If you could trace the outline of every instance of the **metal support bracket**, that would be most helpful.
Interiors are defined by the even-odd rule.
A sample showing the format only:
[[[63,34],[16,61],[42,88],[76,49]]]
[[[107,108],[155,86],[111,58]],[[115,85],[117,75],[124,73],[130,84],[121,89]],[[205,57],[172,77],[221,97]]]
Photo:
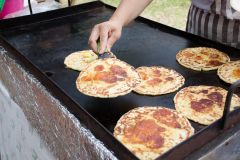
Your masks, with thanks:
[[[68,7],[71,7],[71,0],[68,0]]]
[[[222,121],[221,126],[222,124],[221,129],[227,129],[229,126],[228,122],[227,124],[228,120],[228,114],[230,110],[231,103],[232,97],[234,93],[237,89],[238,88],[240,87],[240,80],[237,81],[231,85],[228,91],[225,104],[224,109],[223,115],[221,121]]]
[[[32,9],[31,2],[32,1],[28,0],[28,5],[31,16],[33,14]]]

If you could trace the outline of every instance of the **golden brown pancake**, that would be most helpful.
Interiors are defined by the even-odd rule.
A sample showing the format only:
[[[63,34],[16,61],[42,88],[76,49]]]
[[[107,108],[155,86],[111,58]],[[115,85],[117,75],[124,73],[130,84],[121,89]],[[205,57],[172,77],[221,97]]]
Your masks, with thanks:
[[[76,84],[78,90],[84,94],[91,96],[105,98],[115,97],[119,96],[124,95],[132,91],[132,89],[137,86],[136,85],[140,83],[140,78],[138,74],[133,67],[126,63],[117,59],[111,58],[108,58],[104,59],[99,59],[94,61],[87,66],[84,71],[82,71],[77,79]]]
[[[198,47],[194,48],[187,48],[182,50],[177,53],[176,58],[179,63],[183,66],[187,68],[188,68],[199,71],[203,70],[204,71],[213,70],[217,69],[222,65],[230,61],[230,59],[227,54],[224,53],[218,50],[213,48],[201,47]]]
[[[233,61],[225,64],[218,68],[218,72],[217,73],[220,78],[221,79],[226,82],[232,84],[238,80],[240,80],[240,60],[236,61]]]
[[[78,51],[73,53],[69,55],[65,58],[64,63],[66,66],[66,67],[74,70],[81,71],[90,63],[93,62],[93,61],[98,59],[98,56],[91,50],[85,50],[81,51]],[[113,58],[116,58],[116,56],[111,52]]]
[[[135,70],[139,73],[139,74],[141,78],[141,83],[133,90],[136,92],[140,94],[151,95],[160,95],[169,93],[173,92],[177,90],[183,85],[185,80],[184,77],[174,70],[158,66],[154,66],[150,67],[140,67]]]
[[[123,115],[118,121],[115,127],[114,132],[114,136],[122,143],[141,160],[153,160],[171,148],[183,141],[189,137],[194,134],[194,129],[186,118],[181,115],[174,110],[162,107],[151,107],[147,106],[145,107],[141,107],[131,110]]]
[[[202,86],[191,86],[184,88],[177,93],[174,98],[175,107],[178,112],[182,114],[189,119],[190,119],[201,124],[208,125],[212,123],[222,117],[227,93],[228,92],[224,89],[219,87],[211,86],[206,86],[200,85]],[[240,98],[236,95],[234,95],[232,99],[231,106],[230,110],[233,110],[235,106],[240,106]]]

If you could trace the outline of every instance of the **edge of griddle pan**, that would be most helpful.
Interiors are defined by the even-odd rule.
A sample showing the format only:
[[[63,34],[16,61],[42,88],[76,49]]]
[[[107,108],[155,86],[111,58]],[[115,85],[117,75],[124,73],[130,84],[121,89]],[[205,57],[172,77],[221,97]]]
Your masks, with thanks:
[[[33,64],[28,60],[21,54],[2,37],[0,35],[0,41],[4,47],[8,48],[13,56],[17,58],[24,67],[29,69],[31,73],[36,76],[41,83],[55,96],[60,98],[59,100],[64,104],[65,104],[69,111],[75,115],[82,123],[91,130],[96,137],[102,141],[109,149],[113,151],[116,156],[121,159],[137,159],[131,152],[116,139],[112,135],[107,129],[86,111],[81,107],[79,108],[80,105],[73,100],[52,81],[42,72]],[[16,27],[22,25],[37,23],[45,21],[49,21],[55,19],[82,13],[90,9],[94,9],[104,7],[104,5],[108,8],[114,9],[116,8],[99,1],[95,1],[75,6],[51,11],[9,19],[0,21],[0,28],[3,29],[9,27],[13,28],[13,26]],[[167,159],[175,157],[175,158],[180,159],[185,157],[194,151],[200,148],[211,140],[218,136],[221,132],[218,128],[219,128],[219,121],[218,121],[202,129],[196,133],[191,137],[179,144],[174,147],[156,159]],[[139,16],[136,20],[142,22],[151,26],[151,27],[163,30],[168,33],[170,33],[191,39],[193,39],[201,44],[211,46],[222,50],[226,50],[230,49],[233,51],[239,51],[238,49],[224,45],[220,43],[179,30],[159,23]],[[208,141],[203,142],[201,138],[205,138],[206,134],[210,135]],[[201,145],[196,146],[196,141],[199,141],[200,138]],[[234,114],[239,113],[235,111],[229,115]],[[79,9],[84,10],[79,13]],[[189,147],[190,145],[195,147],[193,148]],[[184,148],[179,150],[182,146]],[[187,153],[186,150],[186,146],[187,148]],[[32,66],[29,68],[27,67]]]

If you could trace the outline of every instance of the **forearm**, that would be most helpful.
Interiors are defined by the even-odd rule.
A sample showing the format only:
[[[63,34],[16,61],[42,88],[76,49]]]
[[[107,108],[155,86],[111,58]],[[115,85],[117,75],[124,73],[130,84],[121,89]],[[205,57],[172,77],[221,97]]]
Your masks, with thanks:
[[[120,4],[110,19],[112,21],[116,21],[122,25],[123,26],[127,25],[130,22],[139,15],[152,0],[121,0],[121,2]]]

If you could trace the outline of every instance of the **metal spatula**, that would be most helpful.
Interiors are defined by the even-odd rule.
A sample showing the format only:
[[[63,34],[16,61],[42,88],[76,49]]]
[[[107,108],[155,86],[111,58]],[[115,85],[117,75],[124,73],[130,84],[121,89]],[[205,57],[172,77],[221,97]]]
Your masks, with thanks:
[[[111,58],[112,58],[112,54],[106,49],[108,48],[106,48],[104,53],[100,54],[99,55],[100,47],[100,40],[97,40],[97,45],[98,55],[98,59]]]

